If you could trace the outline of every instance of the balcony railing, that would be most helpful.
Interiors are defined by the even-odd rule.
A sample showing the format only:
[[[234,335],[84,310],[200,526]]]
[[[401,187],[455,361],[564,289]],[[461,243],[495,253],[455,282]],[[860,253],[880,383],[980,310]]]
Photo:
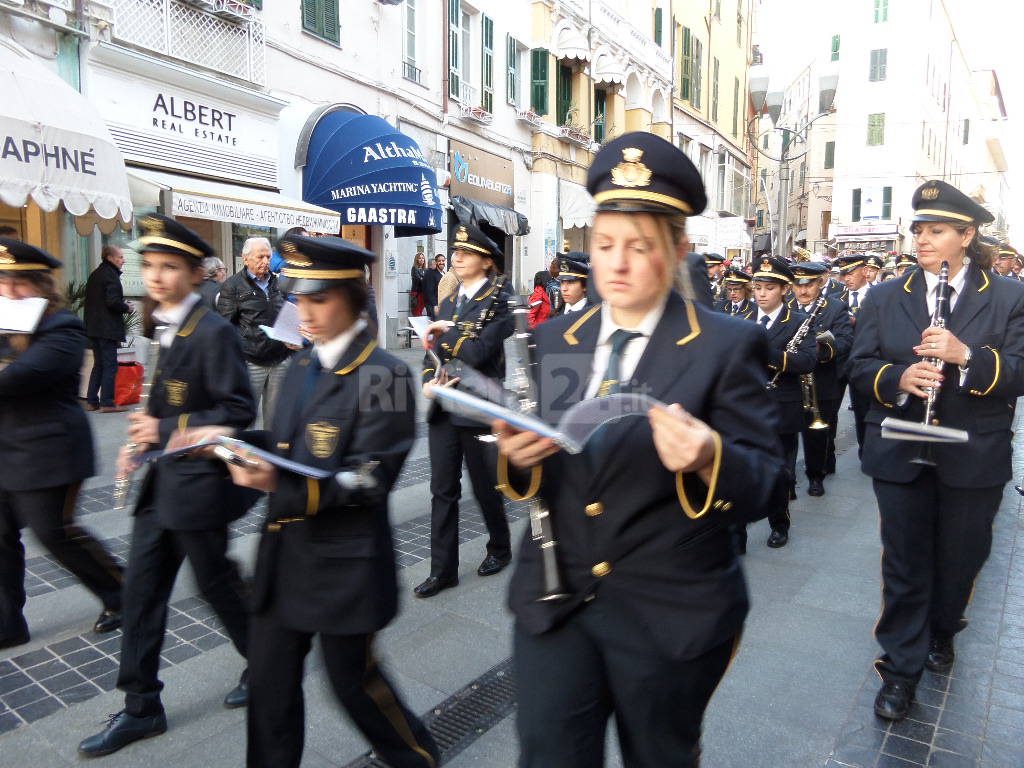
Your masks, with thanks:
[[[422,71],[410,61],[403,61],[403,77],[419,84],[422,84]]]
[[[231,0],[113,0],[115,19],[112,34],[116,41],[260,85],[265,85],[265,40],[263,23],[252,10],[252,4]]]

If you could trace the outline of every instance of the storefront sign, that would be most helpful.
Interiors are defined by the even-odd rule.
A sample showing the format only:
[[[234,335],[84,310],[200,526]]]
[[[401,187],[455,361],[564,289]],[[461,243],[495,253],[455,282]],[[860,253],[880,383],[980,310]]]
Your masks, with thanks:
[[[457,141],[451,141],[449,153],[449,171],[451,175],[450,191],[452,196],[460,195],[469,198],[510,208],[514,207],[514,198],[513,194],[514,174],[511,161]]]
[[[247,225],[283,229],[300,226],[312,232],[337,232],[338,222],[336,217],[282,206],[280,207],[251,202],[210,197],[174,190],[172,194],[172,205],[173,215],[229,222]]]
[[[277,111],[268,107],[268,113],[230,102],[228,98],[201,93],[132,73],[95,64],[90,70],[89,96],[98,109],[126,160],[162,168],[178,170],[269,187],[277,187]]]
[[[835,237],[854,236],[872,235],[877,236],[890,236],[894,237],[899,233],[895,224],[874,224],[858,223],[850,225],[840,225],[832,224],[829,228],[829,235],[830,239]]]

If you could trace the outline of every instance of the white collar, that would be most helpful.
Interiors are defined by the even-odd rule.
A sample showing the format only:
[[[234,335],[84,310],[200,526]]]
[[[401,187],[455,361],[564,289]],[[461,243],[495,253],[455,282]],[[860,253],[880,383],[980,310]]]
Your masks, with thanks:
[[[177,304],[161,309],[155,309],[152,314],[154,319],[164,325],[177,327],[181,325],[184,320],[195,303],[199,301],[201,297],[198,293],[192,292]]]
[[[781,303],[775,310],[770,313],[766,313],[758,306],[758,313],[757,322],[760,323],[763,317],[767,315],[770,319],[769,325],[773,325],[785,307],[785,303]]]
[[[965,286],[967,273],[969,268],[964,265],[955,277],[949,279],[949,287],[955,291],[957,296],[962,294]],[[939,280],[939,276],[926,270],[922,270],[924,274],[928,295],[932,294],[936,291]]]
[[[665,300],[651,310],[635,328],[625,330],[640,332],[645,338],[651,336],[663,316],[668,299],[666,295]],[[601,326],[598,336],[597,345],[605,345],[615,331],[624,328],[613,321],[611,307],[605,301],[601,306]]]
[[[354,339],[368,325],[364,319],[358,319],[352,326],[330,340],[321,344],[314,343],[314,351],[317,355],[323,368],[327,370],[334,370],[342,356]]]
[[[488,279],[486,276],[470,284],[463,283],[460,288],[459,293],[460,296],[465,296],[468,298],[474,297],[479,290],[487,283]]]
[[[585,295],[584,297],[574,304],[565,306],[565,312],[569,312],[580,311],[585,308],[587,299]]]

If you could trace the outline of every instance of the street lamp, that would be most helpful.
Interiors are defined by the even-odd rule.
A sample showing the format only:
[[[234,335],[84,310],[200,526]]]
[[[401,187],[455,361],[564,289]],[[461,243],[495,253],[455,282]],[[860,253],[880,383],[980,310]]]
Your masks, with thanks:
[[[826,67],[819,76],[818,93],[818,105],[819,113],[791,127],[780,124],[785,91],[779,88],[770,91],[771,78],[767,69],[763,64],[751,68],[748,78],[751,99],[756,113],[747,124],[747,134],[752,146],[761,156],[779,163],[779,209],[775,251],[778,257],[786,258],[784,251],[786,241],[790,172],[790,161],[804,157],[809,150],[808,139],[809,130],[813,123],[834,111],[832,106],[838,85],[838,70],[834,65]],[[773,155],[759,145],[754,130],[755,123],[766,111],[772,121],[772,131],[780,131],[782,135],[781,152],[778,156]],[[795,146],[804,143],[802,151],[793,151]]]

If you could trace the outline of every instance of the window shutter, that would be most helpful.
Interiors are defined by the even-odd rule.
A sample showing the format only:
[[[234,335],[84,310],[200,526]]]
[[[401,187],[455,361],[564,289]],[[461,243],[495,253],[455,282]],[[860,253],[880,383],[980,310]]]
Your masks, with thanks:
[[[828,141],[825,145],[825,150],[824,169],[834,169],[835,141]]]
[[[969,143],[970,125],[970,120],[965,118],[963,122],[963,144],[966,145]]]
[[[323,37],[331,42],[340,43],[339,3],[339,0],[321,0],[324,11]]]
[[[594,118],[593,137],[596,142],[603,143],[605,135],[605,131],[607,118],[607,92],[602,89],[595,89],[594,94]]]
[[[682,99],[689,100],[691,92],[692,42],[691,30],[685,26],[683,29],[683,50],[681,59],[682,65],[682,71],[680,95]]]
[[[562,126],[568,124],[569,113],[572,106],[572,82],[573,70],[571,66],[559,65],[556,74],[556,124]]]
[[[302,0],[302,25],[304,30],[317,34],[322,34],[322,30],[319,23],[321,18],[320,7],[321,0]]]
[[[507,66],[506,91],[507,103],[518,107],[520,105],[519,86],[519,56],[517,42],[511,35],[506,35],[506,58]]]
[[[711,106],[711,115],[712,121],[717,122],[719,118],[719,93],[720,63],[718,58],[714,58],[713,64],[712,83]]]
[[[449,95],[456,99],[460,98],[461,89],[460,47],[461,43],[461,0],[449,0]]]
[[[878,80],[883,82],[886,78],[887,72],[887,49],[881,49],[879,52],[879,67]]]
[[[883,188],[883,195],[882,218],[885,219],[890,219],[892,211],[892,187],[888,186]]]
[[[493,20],[489,17],[483,15],[481,23],[481,62],[482,66],[481,79],[481,108],[490,113],[493,113],[493,81],[494,77],[493,66],[494,62],[493,33]]]
[[[852,189],[852,221],[856,222],[861,220],[861,188]]]
[[[702,42],[698,39],[694,38],[693,43],[694,54],[692,75],[691,92],[692,95],[691,102],[695,108],[699,110],[701,106],[702,76]]]
[[[831,61],[839,61],[840,39],[840,35],[836,35],[832,37],[831,50]]]
[[[548,110],[549,52],[545,49],[533,49],[531,53],[531,108],[537,115],[548,115]]]
[[[663,12],[661,8],[656,8],[654,11],[654,41],[658,46],[662,46],[663,16]]]

